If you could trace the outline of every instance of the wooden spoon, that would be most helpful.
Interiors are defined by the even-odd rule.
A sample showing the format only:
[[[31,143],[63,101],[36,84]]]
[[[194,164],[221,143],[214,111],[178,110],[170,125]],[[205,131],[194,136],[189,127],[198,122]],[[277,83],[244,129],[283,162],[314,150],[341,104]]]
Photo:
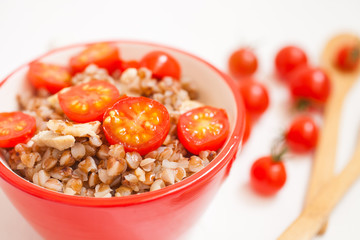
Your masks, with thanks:
[[[277,240],[308,240],[313,238],[325,224],[332,210],[345,194],[351,186],[360,176],[360,138],[358,141],[355,151],[351,160],[341,172],[341,173],[332,178],[329,182],[324,185],[306,206],[301,214]]]
[[[321,187],[333,177],[334,173],[336,150],[338,135],[338,130],[340,121],[342,106],[346,96],[356,80],[357,80],[360,72],[360,67],[358,67],[356,71],[350,72],[345,72],[338,69],[334,63],[336,56],[341,47],[347,44],[359,44],[360,40],[357,36],[350,34],[340,34],[331,39],[326,46],[322,54],[321,63],[322,68],[327,72],[331,80],[332,86],[331,94],[325,107],[324,118],[324,122],[317,148],[315,154],[313,167],[308,189],[305,205],[306,206],[310,203]],[[325,223],[319,234],[326,232],[326,221]]]

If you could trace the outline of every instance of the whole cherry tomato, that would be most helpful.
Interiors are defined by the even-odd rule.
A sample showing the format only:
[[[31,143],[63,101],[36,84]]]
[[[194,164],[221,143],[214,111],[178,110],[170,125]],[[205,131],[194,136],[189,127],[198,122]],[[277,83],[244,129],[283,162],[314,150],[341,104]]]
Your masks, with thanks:
[[[153,77],[154,77],[160,80],[164,77],[168,76],[173,78],[177,80],[179,80],[181,75],[181,69],[179,64],[177,60],[169,54],[162,51],[152,51],[147,54],[141,59],[139,63],[140,67],[144,67],[152,71]]]
[[[259,193],[265,195],[272,195],[276,193],[283,187],[285,183],[287,178],[286,171],[285,167],[282,161],[276,161],[270,156],[266,156],[256,160],[253,164],[251,168],[250,175],[250,183],[253,189]]]
[[[287,46],[283,48],[282,48],[277,54],[275,58],[275,68],[278,74],[282,79],[287,80],[288,74],[292,71],[298,67],[302,65],[307,65],[307,58],[306,54],[301,48],[294,46]]]
[[[30,63],[29,70],[27,76],[28,79],[34,87],[39,88],[44,88],[53,94],[56,93],[62,89],[71,85],[71,75],[68,69],[64,67],[56,65],[37,62]]]
[[[295,99],[306,100],[315,103],[320,104],[324,104],[327,100],[330,94],[331,84],[329,79],[326,73],[322,69],[318,68],[314,68],[306,66],[302,66],[295,70],[291,75],[289,80],[290,84],[290,88],[291,92]]]
[[[229,70],[232,76],[236,77],[237,78],[249,76],[253,74],[254,74],[257,69],[258,65],[258,61],[256,55],[249,49],[245,48],[241,48],[232,53],[228,61]]]
[[[69,88],[65,90],[58,93],[59,104],[67,117],[74,121],[79,122],[86,122],[98,120],[101,121],[106,110],[114,104],[120,97],[119,90],[112,84],[104,81],[94,80],[89,82],[80,84]]]
[[[285,134],[285,140],[287,145],[292,151],[300,153],[304,153],[312,150],[316,147],[318,136],[319,131],[317,126],[313,120],[313,119],[307,116],[300,116],[293,121]]]
[[[106,138],[110,144],[114,144],[119,143],[123,145],[126,151],[137,151],[140,155],[144,155],[156,149],[162,145],[170,129],[170,119],[169,114],[165,106],[154,100],[143,97],[124,97],[117,102],[104,114],[103,127]]]
[[[264,85],[252,79],[247,79],[246,81],[242,81],[240,84],[240,92],[243,98],[245,107],[249,115],[254,119],[258,118],[259,116],[265,112],[269,105],[269,97],[267,89]]]
[[[347,45],[342,47],[339,51],[336,58],[336,66],[340,69],[346,71],[352,71],[359,67],[360,59],[360,43],[356,45]]]
[[[4,148],[8,148],[13,147],[19,143],[26,143],[34,134],[36,130],[36,122],[35,118],[29,115],[25,114],[21,112],[4,112],[0,114],[0,147]]]
[[[84,50],[70,59],[70,66],[74,74],[75,73],[82,72],[89,64],[94,64],[101,68],[106,68],[109,73],[113,72],[116,68],[119,62],[119,52],[118,48],[114,45],[109,43],[97,43],[89,46]]]
[[[178,122],[177,129],[178,137],[180,141],[188,151],[194,154],[198,154],[204,150],[210,150],[215,151],[219,149],[224,143],[229,133],[229,122],[228,117],[225,110],[207,106],[193,109],[181,115]]]

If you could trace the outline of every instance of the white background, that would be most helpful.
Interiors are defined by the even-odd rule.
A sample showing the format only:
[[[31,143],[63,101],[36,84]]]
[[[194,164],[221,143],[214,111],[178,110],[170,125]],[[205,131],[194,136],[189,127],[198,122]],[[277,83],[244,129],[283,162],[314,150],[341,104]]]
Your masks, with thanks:
[[[202,218],[184,238],[192,240],[197,239],[275,239],[301,211],[311,167],[311,155],[290,158],[286,163],[288,174],[288,180],[284,188],[277,196],[269,198],[261,197],[252,192],[248,185],[248,175],[251,164],[255,159],[269,153],[271,143],[281,132],[293,116],[287,106],[288,94],[286,88],[273,79],[273,59],[277,50],[285,44],[293,43],[301,46],[307,51],[312,63],[316,65],[323,46],[333,34],[347,30],[360,34],[360,23],[359,18],[360,0],[334,1],[330,0],[272,1],[262,0],[234,1],[112,1],[26,1],[0,0],[0,78],[3,78],[18,66],[45,52],[50,48],[76,42],[97,40],[130,39],[149,41],[170,45],[198,55],[221,69],[226,69],[226,61],[230,51],[239,46],[250,46],[254,48],[259,58],[260,66],[257,78],[269,86],[271,98],[271,106],[255,127],[251,138],[234,164],[231,174]],[[359,217],[360,213],[360,185],[358,181],[332,215],[326,235],[320,239],[360,239]],[[349,96],[343,115],[338,156],[338,168],[342,166],[349,157],[355,142],[360,116],[360,110],[357,103],[360,99],[360,85]],[[4,194],[0,190],[0,239],[40,239],[39,235],[31,228],[9,202]]]

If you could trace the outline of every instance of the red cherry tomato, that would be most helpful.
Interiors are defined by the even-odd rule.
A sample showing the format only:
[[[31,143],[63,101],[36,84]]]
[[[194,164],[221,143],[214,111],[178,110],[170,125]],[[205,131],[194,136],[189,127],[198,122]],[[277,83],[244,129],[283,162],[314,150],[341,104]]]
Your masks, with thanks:
[[[211,150],[215,151],[219,149],[224,143],[228,135],[229,131],[229,123],[227,115],[225,110],[207,106],[193,109],[181,115],[179,119],[177,128],[178,136],[180,141],[188,151],[194,154],[198,154],[204,150]]]
[[[139,62],[135,60],[131,60],[129,61],[121,61],[120,64],[119,68],[121,72],[122,71],[123,71],[129,68],[134,68],[138,69],[140,66]]]
[[[252,129],[252,120],[249,114],[246,111],[245,120],[245,127],[243,139],[242,144],[243,145],[247,142],[250,136]]]
[[[74,86],[67,89],[65,91],[59,92],[58,97],[60,106],[68,118],[76,122],[83,122],[81,123],[98,120],[101,121],[106,110],[110,107],[119,99],[120,95],[118,89],[113,85],[107,82],[98,80],[96,81],[92,81]]]
[[[304,116],[300,116],[293,121],[290,126],[285,135],[286,143],[290,150],[300,153],[304,153],[312,150],[316,147],[318,136],[318,128],[314,121],[310,117]]]
[[[30,64],[29,69],[27,76],[28,79],[35,88],[43,88],[47,90],[52,94],[56,93],[62,89],[71,85],[71,75],[67,68],[60,66],[52,64],[47,64],[38,62],[34,62]]]
[[[297,99],[301,99],[308,100],[312,102],[320,104],[324,104],[327,100],[330,94],[331,86],[330,80],[327,75],[322,69],[318,68],[313,68],[304,66],[297,69],[291,74],[290,79],[290,89],[293,96]]]
[[[285,183],[287,178],[286,171],[285,167],[282,161],[275,161],[271,156],[268,156],[257,159],[253,164],[251,168],[250,175],[250,183],[254,190],[261,194],[266,195],[272,195],[276,193],[283,187]]]
[[[360,46],[359,44],[357,45],[347,45],[342,47],[339,51],[336,58],[336,66],[340,69],[346,71],[352,71],[359,67],[360,57]]]
[[[258,61],[256,56],[250,49],[244,48],[242,48],[232,53],[229,59],[228,64],[230,73],[235,77],[239,78],[240,77],[250,76],[250,75],[254,74],[257,69],[258,65]]]
[[[301,49],[297,47],[293,46],[287,46],[283,48],[277,53],[277,54],[275,58],[275,68],[280,77],[286,80],[287,80],[288,74],[292,71],[298,67],[302,65],[307,65],[307,57],[305,52]]]
[[[167,109],[160,103],[151,99],[143,97],[127,97],[121,99],[112,106],[104,115],[103,127],[106,138],[110,144],[114,144],[119,143],[123,145],[126,151],[135,151],[142,155],[144,155],[151,151],[155,150],[162,145],[170,129],[170,118]]]
[[[29,115],[25,114],[21,112],[4,112],[0,114],[0,147],[4,148],[8,148],[13,147],[19,143],[26,143],[34,134],[36,130],[36,122],[35,118]]]
[[[113,72],[116,68],[119,61],[119,51],[117,47],[111,44],[107,43],[97,43],[87,47],[87,48],[78,54],[74,56],[70,59],[70,65],[73,72],[74,73],[82,72],[88,65],[93,64],[97,65],[98,67],[107,69],[109,73]]]
[[[240,87],[240,92],[243,98],[245,107],[249,115],[254,119],[258,118],[259,116],[265,112],[269,105],[269,96],[266,87],[262,84],[251,79],[241,82]]]
[[[181,69],[179,64],[175,58],[168,54],[164,52],[160,51],[152,51],[144,56],[141,60],[140,63],[140,67],[144,67],[152,71],[153,77],[160,79],[167,76],[171,77],[179,81],[181,73]]]

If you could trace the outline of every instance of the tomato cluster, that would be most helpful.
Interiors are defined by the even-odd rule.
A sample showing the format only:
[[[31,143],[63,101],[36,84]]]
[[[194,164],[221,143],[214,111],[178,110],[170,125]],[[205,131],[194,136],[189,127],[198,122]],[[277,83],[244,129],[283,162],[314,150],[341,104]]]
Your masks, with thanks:
[[[283,187],[286,181],[286,169],[283,162],[284,154],[289,151],[298,154],[307,153],[313,151],[316,146],[319,133],[318,126],[309,114],[303,114],[293,119],[286,131],[282,135],[280,139],[274,146],[271,155],[260,158],[254,162],[250,171],[250,182],[252,187],[258,192],[265,195],[270,195],[274,194]],[[323,69],[309,65],[307,54],[298,46],[286,46],[279,50],[274,59],[274,68],[278,78],[287,85],[290,92],[296,109],[322,109],[331,94],[331,85],[329,77]],[[253,52],[246,48],[242,48],[235,51],[229,58],[229,72],[234,78],[238,80],[240,92],[243,98],[247,112],[246,117],[246,127],[243,142],[245,143],[250,135],[254,120],[258,119],[265,111],[269,104],[269,95],[266,87],[262,84],[255,81],[253,75],[257,68],[258,63],[257,58]],[[334,62],[341,70],[348,71],[355,71],[359,66],[359,45],[343,46],[334,58]]]
[[[254,124],[259,118],[267,109],[270,103],[268,91],[265,85],[257,81],[253,76],[255,74],[258,67],[258,61],[255,53],[249,48],[239,48],[230,55],[228,62],[228,66],[229,72],[231,76],[238,80],[239,90],[243,99],[246,111],[245,130],[243,140],[243,144],[245,144],[250,136],[251,130]]]
[[[288,151],[299,154],[313,151],[316,146],[319,133],[318,126],[309,114],[303,114],[293,119],[290,125],[280,139],[273,147],[272,155],[259,158],[253,164],[250,171],[250,182],[253,189],[262,194],[267,195],[272,195],[278,192],[284,185],[286,181],[286,169],[283,163],[284,154]],[[287,84],[292,97],[295,102],[295,107],[300,110],[317,108],[321,109],[327,101],[331,93],[331,85],[329,77],[323,69],[309,65],[307,56],[304,50],[295,46],[286,46],[278,51],[275,57],[274,64],[275,71],[280,79]],[[360,43],[341,46],[335,54],[333,60],[336,67],[345,72],[350,72],[357,71],[360,66]],[[252,102],[257,102],[256,106],[260,109],[262,105],[258,101],[256,96],[252,95]],[[249,126],[245,130],[245,139],[247,139],[250,133]],[[249,91],[240,91],[246,100]],[[263,91],[257,90],[259,95]],[[245,101],[246,104],[251,105]]]

